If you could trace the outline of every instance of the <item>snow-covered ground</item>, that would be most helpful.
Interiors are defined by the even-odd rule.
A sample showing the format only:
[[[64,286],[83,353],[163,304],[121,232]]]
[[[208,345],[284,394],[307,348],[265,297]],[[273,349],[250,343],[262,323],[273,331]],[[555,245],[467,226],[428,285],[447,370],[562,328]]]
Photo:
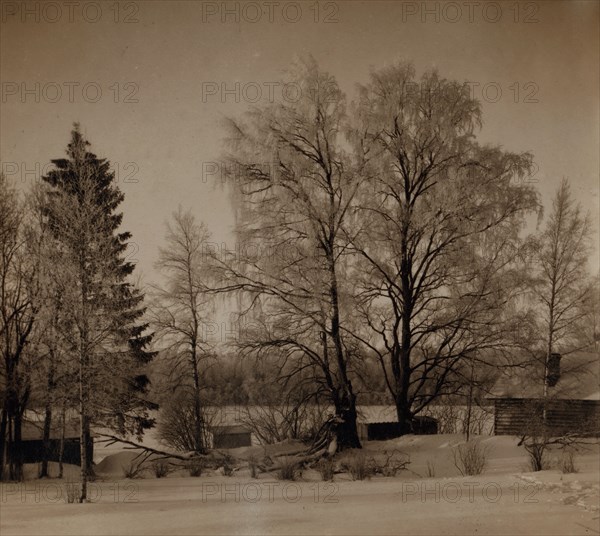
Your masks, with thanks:
[[[54,479],[2,485],[0,501],[0,535],[63,534],[345,534],[461,534],[600,535],[599,447],[596,443],[576,456],[577,473],[563,475],[558,468],[535,473],[528,472],[526,455],[513,437],[480,438],[488,446],[489,465],[482,475],[462,477],[452,463],[452,448],[463,440],[460,436],[407,436],[395,440],[367,443],[366,450],[372,452],[397,449],[410,455],[411,464],[395,478],[376,477],[363,481],[352,481],[347,474],[336,475],[334,483],[322,482],[316,471],[307,471],[300,482],[278,481],[269,473],[252,480],[244,471],[230,478],[209,474],[196,478],[174,475],[161,479],[125,480],[118,472],[119,463],[127,457],[122,453],[103,465],[108,470],[100,480],[91,484],[90,493],[93,502],[82,505],[65,503],[64,483]],[[241,459],[253,454],[254,446],[230,451]],[[284,445],[281,449],[291,449],[294,445]]]

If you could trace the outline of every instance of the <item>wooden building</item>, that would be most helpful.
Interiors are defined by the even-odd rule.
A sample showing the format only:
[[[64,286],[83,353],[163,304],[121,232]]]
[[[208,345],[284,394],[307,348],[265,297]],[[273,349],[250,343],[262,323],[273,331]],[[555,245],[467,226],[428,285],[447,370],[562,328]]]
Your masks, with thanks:
[[[248,446],[252,446],[252,432],[248,427],[238,424],[231,425],[215,426],[211,427],[212,439],[212,448],[235,448]]]
[[[427,435],[432,434],[437,434],[438,430],[438,424],[436,419],[426,416],[418,416],[414,417],[409,429],[403,430],[399,423],[395,411],[392,407],[393,415],[388,415],[382,414],[374,416],[364,414],[360,415],[357,424],[357,429],[360,440],[386,440],[395,438],[407,434]]]
[[[530,434],[542,425],[554,435],[573,433],[600,435],[600,358],[599,354],[578,353],[566,355],[553,354],[546,365],[544,359],[518,367],[507,368],[496,383],[488,397],[494,402],[494,435],[521,435]]]
[[[24,463],[38,463],[42,461],[44,453],[43,430],[43,422],[24,422],[22,429],[22,439],[21,452]],[[80,441],[79,426],[78,422],[67,423],[64,433],[64,443],[62,457],[63,463],[67,464],[80,465]],[[49,461],[59,462],[60,452],[62,432],[61,426],[53,426],[50,431],[49,448]],[[93,440],[89,446],[91,459],[93,459]]]

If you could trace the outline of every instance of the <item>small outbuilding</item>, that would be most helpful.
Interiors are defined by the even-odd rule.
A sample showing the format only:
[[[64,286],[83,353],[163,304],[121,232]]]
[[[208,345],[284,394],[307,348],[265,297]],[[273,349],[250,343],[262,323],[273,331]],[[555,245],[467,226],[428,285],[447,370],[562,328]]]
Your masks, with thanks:
[[[215,426],[211,428],[213,448],[235,448],[248,446],[252,446],[252,432],[248,427],[239,424]]]
[[[25,421],[22,426],[22,435],[21,452],[24,463],[38,463],[42,461],[44,457],[43,423]],[[80,465],[80,441],[79,424],[76,422],[66,424],[64,432],[64,440],[62,456],[63,463],[76,465]],[[49,461],[58,462],[60,458],[61,446],[61,437],[63,437],[63,431],[61,426],[53,426],[50,431],[49,444]],[[93,460],[93,440],[89,446],[90,454]]]
[[[543,420],[545,428],[557,435],[576,433],[600,436],[600,355],[591,353],[575,353],[562,356],[555,353],[547,361],[543,357],[531,363],[507,368],[496,383],[488,396],[494,404],[494,435],[525,435]]]
[[[386,440],[395,438],[410,433],[420,435],[437,434],[438,430],[438,424],[436,419],[426,416],[415,416],[412,421],[410,430],[403,429],[398,421],[395,408],[391,407],[386,407],[377,412],[370,411],[366,411],[370,408],[363,408],[357,423],[357,429],[360,440]]]

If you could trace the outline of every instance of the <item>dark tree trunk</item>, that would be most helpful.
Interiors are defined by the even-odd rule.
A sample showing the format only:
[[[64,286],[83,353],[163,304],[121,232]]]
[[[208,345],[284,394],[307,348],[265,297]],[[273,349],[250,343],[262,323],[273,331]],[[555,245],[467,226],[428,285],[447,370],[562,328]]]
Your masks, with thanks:
[[[53,351],[51,350],[49,355],[50,359],[46,384],[46,388],[45,415],[43,433],[43,456],[40,469],[39,478],[48,477],[48,464],[50,456],[50,439],[52,420],[52,407],[54,395],[54,391],[56,387],[55,376],[55,371],[54,360],[55,356]]]
[[[87,419],[86,422],[85,436],[86,446],[86,472],[89,479],[92,479],[96,476],[93,465],[93,438],[91,432],[89,419]]]
[[[87,502],[88,468],[89,463],[87,434],[88,426],[88,420],[84,413],[82,407],[80,417],[80,476],[81,484],[79,502],[82,503]]]
[[[59,467],[58,472],[58,478],[63,478],[63,473],[64,469],[63,465],[64,449],[66,430],[66,421],[65,417],[66,411],[65,402],[63,401],[61,412],[61,432],[59,448],[58,459],[58,463]]]
[[[200,395],[200,378],[197,361],[196,352],[194,351],[192,355],[192,361],[194,388],[193,396],[194,412],[194,441],[195,451],[198,453],[204,453],[203,430],[203,422]],[[197,344],[194,340],[193,345]]]
[[[357,430],[357,413],[355,396],[352,394],[352,399],[345,404],[337,408],[336,409],[336,413],[341,422],[336,425],[336,437],[338,445],[338,450],[342,450],[354,448],[361,448],[361,445]]]
[[[52,408],[49,398],[46,403],[44,424],[43,431],[43,455],[39,474],[39,478],[49,477],[48,469],[50,454],[50,438],[52,418]]]
[[[334,345],[340,385],[339,390],[341,396],[336,403],[336,413],[341,422],[337,424],[336,432],[339,451],[349,448],[362,448],[358,435],[357,422],[356,397],[353,391],[351,380],[348,375],[346,357],[342,341],[340,322],[339,298],[335,263],[333,255],[333,244],[331,242],[328,257],[330,273],[330,285],[329,289],[332,307],[331,330],[331,335]]]
[[[413,416],[410,407],[406,393],[401,392],[396,398],[395,402],[397,414],[397,417],[401,433],[404,434],[408,434],[413,432],[412,420]]]
[[[11,447],[11,459],[13,470],[12,480],[20,482],[24,479],[23,468],[22,430],[22,413],[18,411],[14,418],[13,441]]]
[[[6,407],[3,407],[1,412],[0,429],[0,481],[2,481],[4,476],[5,472],[7,453],[7,431],[8,417]]]

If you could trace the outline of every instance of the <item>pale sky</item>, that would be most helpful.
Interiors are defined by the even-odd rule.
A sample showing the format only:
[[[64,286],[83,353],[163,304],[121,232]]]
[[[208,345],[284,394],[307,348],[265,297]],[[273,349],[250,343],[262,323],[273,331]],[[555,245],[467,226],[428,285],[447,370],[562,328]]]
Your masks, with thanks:
[[[119,183],[126,196],[124,228],[132,232],[138,266],[148,280],[154,277],[152,265],[164,235],[164,222],[179,205],[189,209],[212,230],[216,241],[235,247],[230,233],[233,220],[226,192],[203,180],[202,169],[221,155],[221,117],[242,112],[249,106],[243,97],[254,98],[257,84],[268,101],[268,88],[297,55],[312,54],[323,68],[336,76],[343,90],[352,98],[355,82],[366,83],[369,71],[400,59],[413,61],[418,72],[436,66],[443,76],[473,83],[475,95],[483,99],[484,127],[478,139],[516,151],[532,151],[539,167],[534,177],[546,204],[563,176],[570,178],[576,197],[592,214],[597,228],[599,207],[599,2],[563,1],[522,2],[501,2],[488,7],[485,2],[426,3],[433,12],[423,13],[423,2],[320,2],[318,13],[313,2],[184,2],[161,1],[123,2],[116,13],[113,1],[98,3],[101,13],[89,2],[78,3],[70,14],[67,7],[28,1],[38,12],[24,15],[21,2],[2,2],[0,161],[9,178],[31,184],[37,167],[63,156],[73,121],[79,121],[95,152],[118,165],[121,177],[138,181]],[[203,87],[233,88],[240,82],[240,95],[203,95]],[[224,7],[231,11],[222,22]],[[98,86],[103,93],[95,100]]]

